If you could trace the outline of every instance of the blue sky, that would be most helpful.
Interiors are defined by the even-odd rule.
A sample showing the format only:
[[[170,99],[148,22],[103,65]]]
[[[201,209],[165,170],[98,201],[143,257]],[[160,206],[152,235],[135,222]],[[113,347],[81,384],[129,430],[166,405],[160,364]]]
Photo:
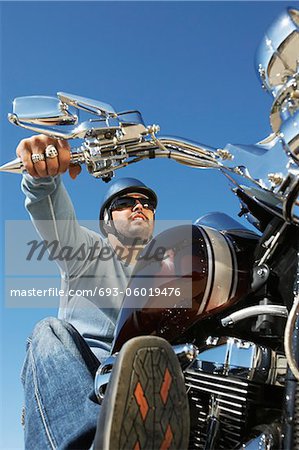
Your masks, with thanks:
[[[299,2],[171,2],[24,2],[1,2],[1,61],[0,144],[1,164],[15,157],[14,150],[19,140],[30,134],[9,124],[6,117],[14,97],[33,94],[55,95],[59,90],[98,99],[111,104],[118,110],[140,109],[147,124],[158,123],[162,129],[160,134],[182,136],[217,148],[229,143],[255,143],[270,133],[269,114],[271,99],[262,89],[255,73],[254,62],[255,51],[266,29],[286,6],[299,6]],[[229,190],[227,181],[217,171],[192,169],[165,160],[143,162],[121,171],[117,176],[136,176],[155,189],[159,196],[158,219],[194,219],[210,211],[223,211],[235,217],[239,209],[238,200]],[[1,416],[0,449],[23,449],[20,421],[22,393],[19,377],[25,350],[25,340],[38,320],[48,315],[55,315],[57,310],[39,309],[14,309],[5,307],[2,294],[1,328]],[[65,182],[73,200],[79,219],[97,219],[100,201],[107,186],[84,172],[74,183],[66,174]],[[6,220],[23,220],[27,218],[20,186],[20,177],[16,175],[0,174],[2,226]],[[2,270],[4,262],[4,245],[2,245]],[[4,280],[3,276],[1,280],[2,293]]]

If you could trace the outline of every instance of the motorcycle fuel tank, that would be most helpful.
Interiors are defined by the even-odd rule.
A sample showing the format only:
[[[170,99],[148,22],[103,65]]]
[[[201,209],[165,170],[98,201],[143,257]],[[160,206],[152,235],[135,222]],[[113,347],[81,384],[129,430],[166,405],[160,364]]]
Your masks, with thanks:
[[[225,310],[249,293],[251,282],[251,270],[254,251],[258,238],[254,233],[244,230],[220,231],[214,228],[203,225],[181,225],[161,233],[147,246],[140,258],[127,289],[116,330],[112,353],[119,351],[124,342],[133,337],[140,335],[155,335],[160,336],[172,342],[179,337],[196,322],[212,314]],[[142,258],[149,253],[149,246],[151,257]]]

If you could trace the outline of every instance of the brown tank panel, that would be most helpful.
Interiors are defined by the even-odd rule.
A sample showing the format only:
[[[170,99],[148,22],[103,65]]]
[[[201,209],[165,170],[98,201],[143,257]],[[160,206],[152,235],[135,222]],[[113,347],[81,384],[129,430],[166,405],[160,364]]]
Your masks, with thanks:
[[[161,233],[156,239],[151,248],[151,254],[155,254],[155,249],[164,248],[163,259],[153,257],[138,261],[127,291],[128,295],[124,298],[123,307],[118,321],[113,348],[113,352],[119,351],[122,345],[129,339],[139,335],[155,335],[166,338],[170,342],[177,338],[198,321],[226,309],[249,293],[251,280],[250,270],[252,257],[256,240],[233,236],[206,227],[192,226],[183,225]],[[142,288],[146,295],[136,295]],[[162,295],[164,289],[172,295]],[[160,295],[150,295],[156,292]],[[179,297],[175,294],[180,292]]]

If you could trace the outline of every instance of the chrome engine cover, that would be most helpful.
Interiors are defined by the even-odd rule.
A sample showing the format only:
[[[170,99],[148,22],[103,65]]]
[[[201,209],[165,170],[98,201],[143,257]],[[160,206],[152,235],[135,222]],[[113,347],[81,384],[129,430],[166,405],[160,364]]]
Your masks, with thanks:
[[[270,423],[272,419],[275,420],[275,413],[279,413],[280,399],[283,394],[284,381],[287,370],[287,365],[285,356],[266,347],[231,337],[209,337],[193,362],[184,372],[190,405],[191,426],[190,449],[204,449],[208,438],[214,428],[209,428],[212,421],[219,423],[216,440],[217,444],[215,448],[224,449],[233,449],[250,439],[250,430],[260,423]]]

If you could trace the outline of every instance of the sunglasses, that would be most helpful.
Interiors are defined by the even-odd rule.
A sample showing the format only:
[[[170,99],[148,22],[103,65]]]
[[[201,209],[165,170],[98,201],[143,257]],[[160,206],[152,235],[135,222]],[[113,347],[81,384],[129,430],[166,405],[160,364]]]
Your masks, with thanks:
[[[141,203],[144,209],[147,209],[153,211],[151,212],[155,212],[156,203],[151,199],[145,198],[123,197],[121,197],[114,200],[111,205],[111,209],[114,210],[121,210],[129,208],[131,209],[139,202]]]

